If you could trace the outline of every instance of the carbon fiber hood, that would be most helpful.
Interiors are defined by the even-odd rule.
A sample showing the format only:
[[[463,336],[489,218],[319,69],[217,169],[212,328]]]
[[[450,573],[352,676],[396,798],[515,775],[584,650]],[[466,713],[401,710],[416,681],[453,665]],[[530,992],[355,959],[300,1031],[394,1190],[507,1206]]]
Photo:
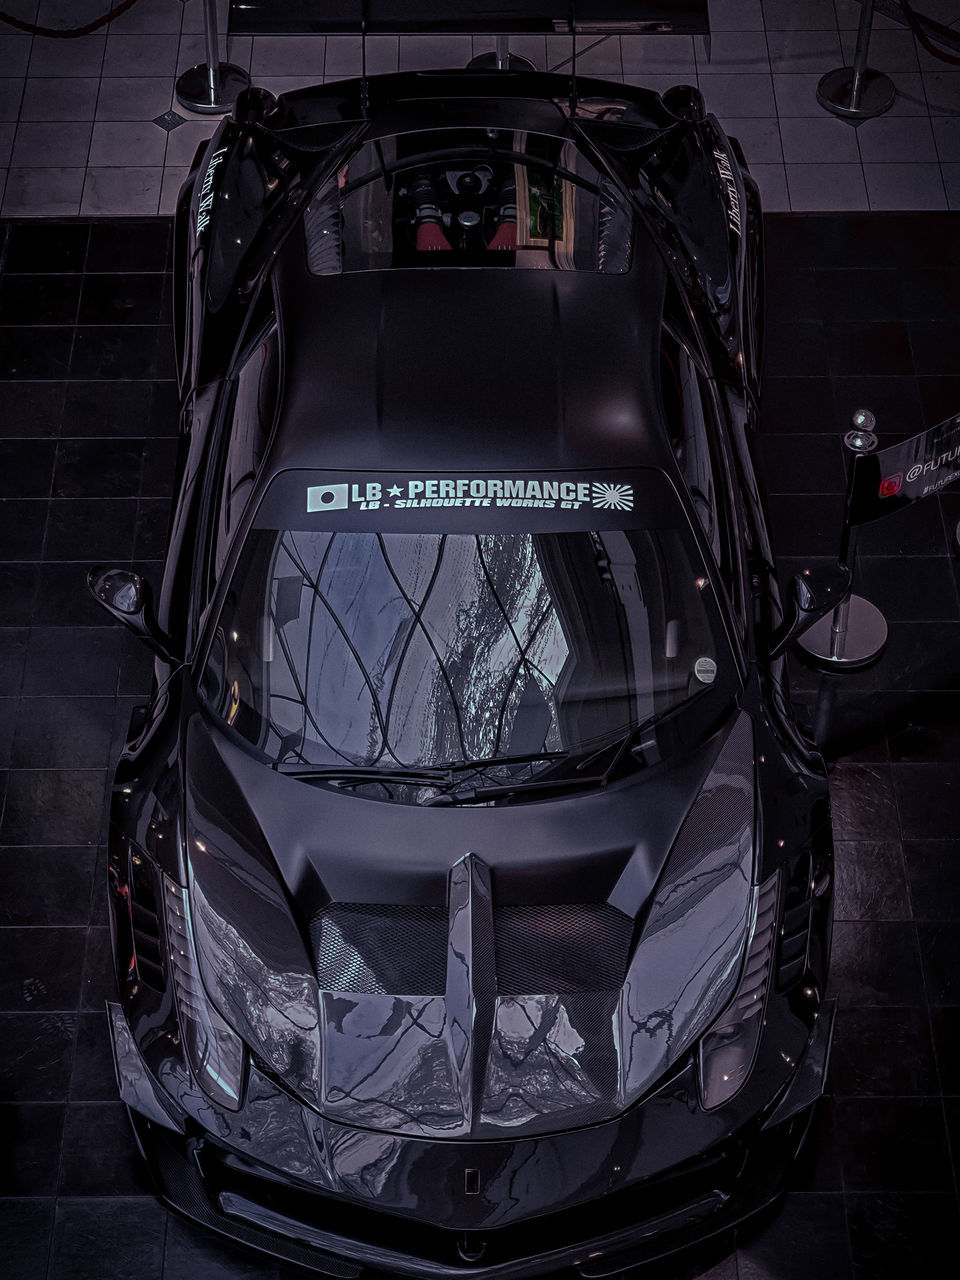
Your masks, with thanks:
[[[422,809],[360,799],[278,776],[193,716],[187,727],[187,833],[198,950],[207,991],[262,1063],[331,1120],[367,1129],[437,1138],[527,1136],[593,1124],[619,1114],[639,1098],[710,1024],[733,993],[748,929],[754,816],[752,724],[742,712],[700,750],[592,794],[492,808]]]

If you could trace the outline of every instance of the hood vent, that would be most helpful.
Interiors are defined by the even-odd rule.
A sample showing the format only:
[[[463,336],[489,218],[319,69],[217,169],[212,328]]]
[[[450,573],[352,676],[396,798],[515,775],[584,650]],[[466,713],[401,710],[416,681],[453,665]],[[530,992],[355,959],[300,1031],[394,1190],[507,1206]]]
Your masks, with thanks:
[[[439,996],[445,992],[448,920],[446,908],[409,905],[333,903],[322,909],[310,923],[310,937],[315,959],[317,981],[322,990],[369,994]]]
[[[497,986],[501,995],[556,994],[618,990],[625,980],[633,933],[633,919],[608,904],[554,904],[550,905],[503,906],[494,909],[494,922]]]

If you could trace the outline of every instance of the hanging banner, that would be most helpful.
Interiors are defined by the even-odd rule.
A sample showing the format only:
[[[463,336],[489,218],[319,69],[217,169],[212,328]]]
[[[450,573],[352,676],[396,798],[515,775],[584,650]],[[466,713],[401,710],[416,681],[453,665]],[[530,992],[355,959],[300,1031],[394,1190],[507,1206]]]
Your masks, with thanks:
[[[960,476],[960,414],[901,443],[871,454],[855,455],[853,479],[848,519],[851,525],[859,525],[879,519],[939,490]]]

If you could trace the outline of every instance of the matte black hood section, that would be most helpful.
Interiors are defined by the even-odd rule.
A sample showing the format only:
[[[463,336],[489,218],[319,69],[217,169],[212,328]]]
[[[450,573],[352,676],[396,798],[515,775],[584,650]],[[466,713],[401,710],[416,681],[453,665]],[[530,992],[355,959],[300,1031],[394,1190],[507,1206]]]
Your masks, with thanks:
[[[186,724],[187,836],[199,916],[223,936],[215,963],[257,975],[257,986],[291,994],[297,1033],[276,1026],[284,1005],[276,1000],[257,1025],[231,994],[229,974],[217,982],[218,1003],[253,1049],[332,1121],[390,1132],[460,1139],[550,1132],[609,1119],[629,1104],[633,1035],[652,1040],[631,1005],[630,988],[644,988],[643,975],[628,976],[631,954],[667,857],[721,754],[729,777],[717,792],[714,822],[717,846],[754,811],[752,723],[742,712],[701,748],[592,794],[498,807],[419,807],[359,798],[276,774],[195,714]],[[298,926],[282,920],[285,897]],[[727,769],[733,743],[738,763]]]

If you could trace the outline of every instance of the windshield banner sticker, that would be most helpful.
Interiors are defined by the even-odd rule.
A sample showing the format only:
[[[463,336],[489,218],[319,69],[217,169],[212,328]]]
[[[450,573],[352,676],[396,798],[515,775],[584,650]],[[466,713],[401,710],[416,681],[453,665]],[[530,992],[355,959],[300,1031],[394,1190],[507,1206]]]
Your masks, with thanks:
[[[365,510],[453,507],[482,507],[630,511],[634,509],[634,490],[631,484],[563,479],[519,478],[431,478],[396,479],[391,485],[385,482],[339,483],[311,486],[306,488],[306,509],[308,513],[354,509]]]
[[[855,455],[854,474],[849,517],[851,524],[858,525],[881,518],[921,498],[938,492],[946,485],[960,477],[960,414],[901,443],[870,454]]]

